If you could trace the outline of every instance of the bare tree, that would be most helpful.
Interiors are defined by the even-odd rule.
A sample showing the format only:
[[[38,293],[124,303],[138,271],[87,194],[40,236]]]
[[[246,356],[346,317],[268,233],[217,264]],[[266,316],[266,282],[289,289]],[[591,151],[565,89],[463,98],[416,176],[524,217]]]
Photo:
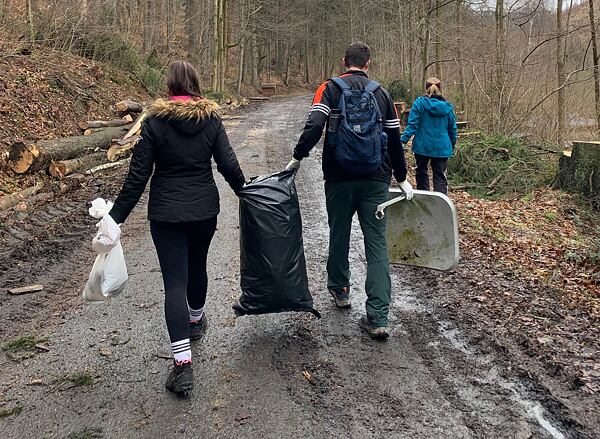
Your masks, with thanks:
[[[221,10],[222,0],[213,0],[213,42],[212,65],[212,90],[216,92],[219,87],[220,81],[219,74],[220,76],[220,62],[221,56],[220,52],[222,47],[221,42]]]
[[[207,88],[220,92],[239,93],[268,80],[284,85],[314,84],[338,73],[344,47],[353,40],[362,40],[369,44],[373,54],[372,75],[385,84],[395,83],[408,100],[421,92],[423,83],[429,75],[439,76],[445,83],[448,96],[472,123],[488,131],[509,133],[517,125],[529,135],[561,143],[579,133],[568,121],[571,116],[584,120],[594,116],[600,131],[600,72],[593,1],[584,5],[571,1],[520,0],[491,2],[480,0],[330,0],[326,2],[315,0],[55,0],[48,2],[21,0],[19,9],[14,0],[0,0],[0,23],[14,41],[22,40],[25,27],[27,40],[108,62],[114,59],[139,73],[149,71],[145,61],[151,59],[151,68],[166,64],[174,57],[186,56],[197,66]],[[27,26],[11,26],[12,22],[23,22],[27,20]],[[589,7],[589,19],[580,12]],[[594,84],[594,96],[586,92]],[[122,63],[124,57],[134,57],[128,62]],[[123,52],[123,43],[132,50]],[[551,96],[540,103],[540,96]],[[155,74],[147,76],[156,83]]]
[[[495,17],[495,36],[496,42],[495,49],[494,72],[494,94],[496,110],[498,114],[495,128],[497,129],[501,127],[504,116],[504,105],[503,101],[504,85],[504,58],[506,50],[505,25],[505,21],[504,0],[496,0]]]
[[[565,82],[565,46],[564,41],[565,39],[563,27],[563,0],[557,0],[556,25],[557,38],[556,39],[556,59],[557,85],[559,89],[557,93],[557,138],[559,145],[563,146],[565,138],[565,89],[563,86]]]
[[[32,44],[35,40],[34,19],[33,11],[32,0],[27,0],[26,3],[26,10],[27,18],[26,18],[29,37]]]
[[[420,5],[420,29],[419,38],[421,54],[421,68],[422,72],[421,77],[421,87],[424,85],[428,76],[429,58],[430,28],[431,0],[421,0]]]
[[[596,33],[596,25],[594,13],[594,0],[588,0],[589,10],[589,14],[592,50],[593,75],[594,79],[595,103],[595,112],[597,126],[597,130],[600,134],[600,65],[599,67],[600,59],[600,55],[598,51],[598,47]]]

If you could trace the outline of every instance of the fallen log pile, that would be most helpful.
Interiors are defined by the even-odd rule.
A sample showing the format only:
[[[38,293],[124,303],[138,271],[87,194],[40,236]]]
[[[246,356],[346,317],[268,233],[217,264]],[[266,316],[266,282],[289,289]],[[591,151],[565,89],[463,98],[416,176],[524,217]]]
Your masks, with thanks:
[[[82,121],[77,124],[81,130],[81,135],[57,139],[29,142],[25,141],[15,142],[9,147],[6,163],[15,174],[45,173],[58,180],[59,192],[68,191],[80,186],[78,179],[86,175],[93,175],[98,172],[127,164],[135,146],[139,140],[142,126],[146,116],[142,104],[129,100],[123,100],[114,104],[113,111],[122,118],[107,120],[98,120]],[[15,193],[0,197],[0,211],[13,208],[29,198],[32,203],[44,185],[38,184]],[[221,109],[221,114],[226,114],[228,110],[236,108],[249,101],[229,102]]]
[[[120,114],[138,114],[143,111],[143,107],[140,103],[133,101],[129,100],[125,100],[115,104],[115,110]]]
[[[77,124],[82,131],[81,135],[57,139],[43,140],[32,142],[23,141],[15,142],[9,146],[6,162],[9,168],[16,174],[46,173],[60,181],[60,186],[71,188],[80,186],[76,181],[82,174],[92,175],[97,172],[126,164],[140,136],[141,129],[145,116],[142,105],[134,101],[126,100],[117,103],[114,107],[115,112],[124,115],[121,119],[82,121]],[[11,209],[29,198],[34,198],[45,184],[38,183],[33,186],[17,192],[0,197],[0,211]]]
[[[146,118],[146,114],[142,113],[126,134],[120,139],[113,142],[107,152],[107,158],[110,163],[124,158],[131,154],[140,137],[141,129],[143,122]]]
[[[81,157],[68,160],[58,161],[54,161],[50,164],[49,171],[50,175],[57,178],[63,178],[78,171],[84,171],[105,163],[107,159],[107,153],[103,151],[98,152],[87,155]]]
[[[125,157],[130,153],[138,139],[142,124],[145,117],[144,113],[139,114],[135,122],[131,114],[142,111],[142,105],[134,101],[127,100],[115,103],[115,110],[119,113],[128,113],[120,119],[106,120],[82,121],[77,124],[82,131],[82,135],[59,139],[45,140],[34,142],[16,142],[9,146],[8,165],[16,174],[23,174],[47,171],[52,177],[61,178],[76,172],[83,173],[92,168],[108,162],[113,162]]]
[[[6,195],[0,198],[0,211],[6,210],[16,206],[21,202],[33,195],[34,195],[42,188],[43,184],[39,183],[33,186],[12,194]]]
[[[83,121],[78,123],[79,128],[84,131],[88,129],[96,129],[112,127],[118,127],[130,124],[133,120],[130,115],[128,118],[127,116],[123,118],[105,121],[97,120],[99,121]]]
[[[17,142],[10,145],[9,150],[8,165],[15,173],[20,174],[30,173],[48,170],[53,161],[69,160],[80,157],[99,150],[109,150],[113,139],[122,137],[131,126],[127,124],[123,126],[108,128],[86,136],[78,136],[49,140],[44,140],[32,143]]]

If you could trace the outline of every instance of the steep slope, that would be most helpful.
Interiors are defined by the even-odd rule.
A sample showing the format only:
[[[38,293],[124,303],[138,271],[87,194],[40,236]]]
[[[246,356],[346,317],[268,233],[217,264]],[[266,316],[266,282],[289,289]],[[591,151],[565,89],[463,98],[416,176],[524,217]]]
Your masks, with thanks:
[[[14,141],[46,139],[79,134],[77,123],[82,120],[101,119],[115,117],[111,107],[119,100],[126,99],[145,101],[150,98],[140,82],[127,73],[87,59],[55,51],[39,50],[28,56],[17,56],[0,53],[0,153],[3,157],[7,146]],[[8,177],[0,171],[0,194],[11,192],[15,185],[21,186],[20,182]]]

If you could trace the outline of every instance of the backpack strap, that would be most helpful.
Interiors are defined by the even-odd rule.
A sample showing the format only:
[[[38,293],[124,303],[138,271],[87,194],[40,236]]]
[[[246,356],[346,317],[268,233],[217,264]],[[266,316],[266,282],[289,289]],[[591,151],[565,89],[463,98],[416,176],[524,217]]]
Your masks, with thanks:
[[[342,91],[347,91],[351,90],[351,88],[342,78],[338,77],[333,77],[329,79],[334,83],[339,87],[340,87]]]
[[[381,84],[376,81],[373,80],[369,80],[369,83],[366,85],[365,90],[369,92],[373,93],[381,87]]]

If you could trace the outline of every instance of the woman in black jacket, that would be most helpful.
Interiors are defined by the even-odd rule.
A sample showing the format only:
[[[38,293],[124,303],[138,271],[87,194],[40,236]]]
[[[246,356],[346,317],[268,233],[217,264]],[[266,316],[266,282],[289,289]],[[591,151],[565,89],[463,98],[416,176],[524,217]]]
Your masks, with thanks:
[[[169,100],[158,99],[147,111],[148,117],[143,125],[140,139],[135,148],[127,178],[110,214],[117,223],[123,223],[139,200],[151,176],[148,212],[152,237],[157,251],[163,277],[165,292],[165,315],[175,364],[166,381],[166,388],[176,393],[186,393],[193,389],[193,379],[190,340],[199,339],[205,332],[207,324],[204,308],[207,290],[207,253],[216,228],[219,209],[219,195],[213,176],[211,158],[216,162],[218,170],[236,193],[244,184],[245,180],[218,113],[217,103],[202,98],[197,73],[188,62],[178,61],[170,65],[167,81]]]

